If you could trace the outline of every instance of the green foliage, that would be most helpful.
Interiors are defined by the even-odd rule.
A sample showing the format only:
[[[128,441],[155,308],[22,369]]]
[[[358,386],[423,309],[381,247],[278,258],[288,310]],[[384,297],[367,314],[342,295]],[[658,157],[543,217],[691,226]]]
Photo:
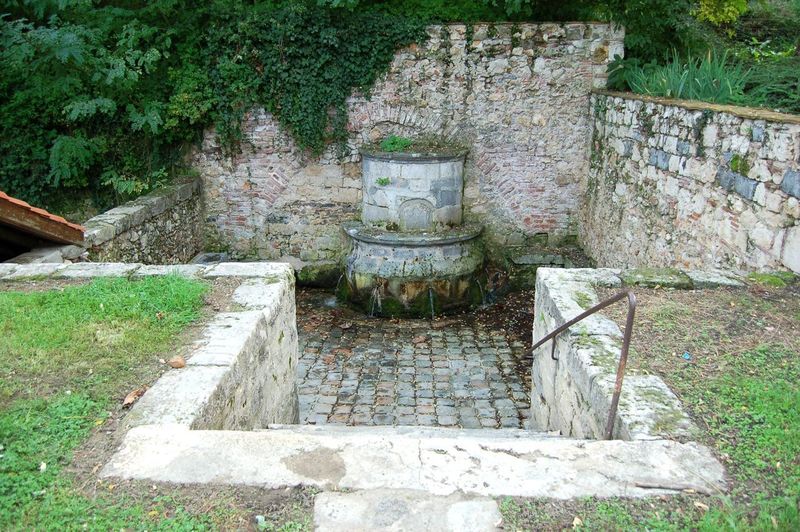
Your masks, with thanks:
[[[757,63],[752,66],[743,97],[739,99],[738,103],[755,107],[762,107],[788,113],[800,114],[800,57],[788,57]]]
[[[698,100],[723,104],[739,101],[742,97],[749,72],[744,70],[740,65],[728,63],[727,56],[710,52],[701,57],[690,57],[684,60],[675,53],[670,63],[662,66],[645,66],[627,75],[626,79],[633,91],[642,94],[672,98]]]
[[[181,145],[198,140],[203,128],[215,123],[227,150],[235,152],[241,140],[241,118],[257,104],[271,111],[301,147],[318,154],[329,141],[345,143],[346,99],[356,90],[367,94],[376,79],[387,68],[397,48],[424,37],[424,22],[418,17],[400,16],[377,9],[355,12],[303,2],[242,3],[236,0],[217,0],[199,5],[183,0],[160,0],[145,3],[111,2],[99,4],[87,1],[18,2],[7,0],[2,4],[7,14],[0,19],[0,189],[34,202],[49,204],[63,191],[92,190],[104,205],[147,191],[161,183],[181,165]]]
[[[299,3],[291,4],[286,7],[264,11],[252,8],[237,10],[230,14],[231,22],[210,36],[207,51],[211,84],[219,109],[215,117],[217,127],[226,146],[236,147],[241,137],[240,125],[243,115],[254,105],[261,105],[274,114],[300,147],[318,155],[330,141],[345,145],[347,119],[346,100],[355,90],[368,94],[377,77],[387,69],[398,47],[424,38],[424,26],[418,19],[368,12],[352,12],[319,8]]]
[[[748,7],[748,0],[699,0],[699,1],[694,13],[697,19],[701,21],[706,21],[716,26],[720,26],[736,22],[746,11]]]
[[[198,317],[203,295],[207,288],[204,283],[175,276],[164,276],[132,281],[124,279],[99,279],[87,285],[67,287],[63,290],[30,292],[0,291],[0,405],[10,397],[72,386],[91,385],[97,394],[109,393],[117,384],[116,375],[133,370],[138,372],[142,361],[170,344],[181,329]]]
[[[104,401],[98,401],[82,394],[69,394],[46,400],[39,399],[18,401],[6,410],[0,410],[0,519],[0,529],[7,530],[59,529],[64,530],[90,529],[95,530],[145,529],[154,530],[208,530],[213,526],[209,516],[190,516],[180,507],[174,507],[164,500],[154,500],[151,509],[138,504],[125,506],[101,499],[91,500],[81,495],[63,469],[69,462],[74,448],[87,437],[92,427],[104,422]],[[162,517],[169,510],[170,517]]]
[[[404,152],[413,144],[413,140],[403,137],[394,135],[390,135],[380,142],[380,150],[387,152]]]

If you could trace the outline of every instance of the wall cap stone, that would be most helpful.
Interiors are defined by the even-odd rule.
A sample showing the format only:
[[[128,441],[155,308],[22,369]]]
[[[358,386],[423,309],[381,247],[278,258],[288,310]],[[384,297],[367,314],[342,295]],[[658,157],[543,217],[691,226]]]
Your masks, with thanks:
[[[747,119],[777,122],[800,125],[800,115],[776,112],[765,109],[729,105],[717,104],[693,100],[674,99],[644,95],[628,92],[622,92],[599,89],[595,89],[591,92],[595,95],[631,100],[635,100],[667,106],[681,107],[689,110],[700,111],[711,111],[730,114]]]

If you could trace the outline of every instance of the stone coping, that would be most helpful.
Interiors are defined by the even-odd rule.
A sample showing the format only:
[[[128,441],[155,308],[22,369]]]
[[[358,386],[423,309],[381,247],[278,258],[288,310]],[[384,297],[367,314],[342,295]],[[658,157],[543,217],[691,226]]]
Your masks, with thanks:
[[[197,194],[201,188],[201,180],[197,178],[186,182],[169,185],[114,208],[90,219],[86,222],[85,243],[86,247],[94,247],[99,246],[113,239],[123,233],[162,213],[177,204],[187,200]]]
[[[551,425],[536,427],[542,430],[564,430],[557,414],[572,410],[591,413],[591,418],[580,427],[581,436],[601,437],[610,408],[623,336],[618,324],[603,315],[602,311],[585,318],[555,339],[558,356],[557,363],[550,362],[551,342],[547,342],[534,353],[534,371],[555,373],[554,382],[567,382],[574,386],[579,398],[566,400],[553,384],[551,397],[542,396],[543,402],[552,401],[549,414],[538,416],[539,425],[545,417]],[[594,287],[659,287],[683,289],[743,286],[741,279],[730,273],[715,271],[704,272],[669,269],[644,269],[636,270],[539,268],[537,272],[534,341],[600,302]],[[642,440],[667,438],[686,440],[693,439],[697,430],[675,395],[661,378],[654,375],[629,375],[625,376],[614,431],[615,437],[627,440]],[[536,424],[537,418],[533,410],[539,406],[532,392],[532,418]],[[569,378],[558,378],[558,372],[566,372]]]
[[[175,274],[190,277],[210,279],[221,277],[262,278],[273,280],[282,280],[293,285],[294,279],[292,266],[286,263],[270,262],[238,262],[207,265],[190,264],[182,265],[146,265],[138,263],[98,263],[85,262],[72,264],[64,263],[21,264],[7,263],[0,264],[0,281],[18,281],[50,279],[68,279],[102,277],[134,277]]]
[[[437,163],[459,161],[463,161],[469,151],[466,149],[459,149],[450,151],[432,152],[388,152],[362,147],[358,151],[363,157],[371,159],[401,163]]]
[[[766,109],[711,103],[694,100],[671,99],[663,97],[657,97],[627,92],[622,92],[599,89],[594,89],[593,94],[610,97],[641,101],[660,105],[680,107],[691,110],[702,111],[711,111],[730,114],[746,119],[759,120],[792,124],[800,124],[800,115],[776,112]]]
[[[483,226],[478,224],[466,224],[461,226],[443,230],[424,232],[409,232],[389,231],[382,229],[368,227],[359,222],[345,222],[342,226],[347,235],[356,240],[369,243],[406,247],[431,247],[469,241],[478,237],[483,230]]]
[[[129,431],[121,447],[100,472],[101,477],[129,478],[152,482],[249,485],[271,490],[301,485],[336,491],[415,488],[433,497],[461,492],[470,495],[539,497],[561,499],[592,496],[601,497],[621,496],[638,497],[673,494],[689,489],[703,493],[718,493],[726,488],[723,468],[710,450],[698,444],[669,441],[587,441],[516,430],[511,437],[491,429],[422,429],[415,427],[317,427],[301,426],[275,427],[262,431],[202,431],[171,425],[137,427]]]

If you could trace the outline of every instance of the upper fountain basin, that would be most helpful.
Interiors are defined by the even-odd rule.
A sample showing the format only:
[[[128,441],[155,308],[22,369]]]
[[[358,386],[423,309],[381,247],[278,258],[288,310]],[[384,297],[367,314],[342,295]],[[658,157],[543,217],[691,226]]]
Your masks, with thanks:
[[[363,187],[362,220],[365,225],[388,228],[395,228],[401,231],[428,231],[447,226],[459,225],[462,220],[463,175],[465,152],[431,153],[393,153],[362,150],[362,177]]]

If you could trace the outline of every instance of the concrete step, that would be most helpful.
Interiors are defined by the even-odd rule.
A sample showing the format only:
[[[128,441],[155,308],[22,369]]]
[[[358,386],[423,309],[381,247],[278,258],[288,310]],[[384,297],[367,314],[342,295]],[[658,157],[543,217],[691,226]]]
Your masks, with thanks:
[[[394,531],[402,530],[411,531],[486,532],[499,530],[502,518],[496,501],[488,497],[473,496],[457,493],[447,496],[432,496],[425,491],[377,489],[347,493],[335,492],[322,492],[315,497],[314,518],[315,529],[319,532]]]
[[[117,452],[102,471],[101,476],[181,483],[221,483],[251,485],[274,489],[300,485],[313,486],[326,490],[416,489],[441,497],[457,492],[474,495],[567,498],[591,496],[647,496],[691,489],[701,492],[714,492],[724,488],[724,470],[708,449],[697,444],[662,440],[640,441],[592,441],[571,439],[513,430],[503,434],[499,431],[406,427],[375,427],[289,426],[256,432],[191,430],[176,425],[148,425],[130,429]]]

